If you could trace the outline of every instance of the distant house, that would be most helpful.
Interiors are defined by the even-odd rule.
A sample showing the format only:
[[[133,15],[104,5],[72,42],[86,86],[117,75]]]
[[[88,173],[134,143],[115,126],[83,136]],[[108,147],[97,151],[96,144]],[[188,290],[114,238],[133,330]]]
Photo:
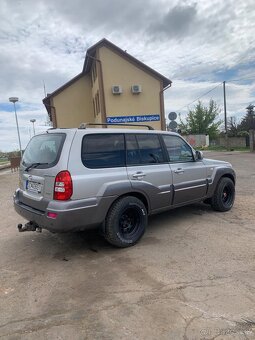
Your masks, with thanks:
[[[47,110],[54,127],[78,127],[82,122],[103,123],[116,123],[126,122],[138,124],[148,124],[157,129],[165,129],[164,103],[163,94],[164,89],[171,86],[171,80],[163,76],[127,53],[112,43],[105,39],[103,39],[88,49],[86,55],[84,66],[82,72],[42,100]]]

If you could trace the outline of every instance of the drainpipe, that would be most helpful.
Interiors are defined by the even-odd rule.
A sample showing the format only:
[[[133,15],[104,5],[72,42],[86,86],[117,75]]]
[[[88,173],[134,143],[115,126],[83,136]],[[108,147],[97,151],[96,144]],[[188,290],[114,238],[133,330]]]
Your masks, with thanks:
[[[54,106],[47,104],[44,103],[45,106],[50,108],[51,110],[50,109],[53,126],[53,128],[57,128],[56,112],[56,110],[55,106]],[[52,111],[53,109],[53,113]]]
[[[172,82],[164,88],[160,88],[162,89],[159,91],[160,104],[161,116],[162,121],[161,122],[161,126],[162,130],[166,131],[166,122],[164,108],[164,103],[163,92],[171,87],[172,83]],[[162,85],[161,85],[162,87],[164,86]]]

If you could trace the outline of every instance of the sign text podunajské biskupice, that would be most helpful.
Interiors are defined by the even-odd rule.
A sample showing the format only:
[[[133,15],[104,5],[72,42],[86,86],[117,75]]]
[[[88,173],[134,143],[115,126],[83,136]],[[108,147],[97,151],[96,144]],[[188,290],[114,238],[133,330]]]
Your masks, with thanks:
[[[107,123],[111,124],[112,123],[116,124],[117,123],[132,123],[154,121],[160,121],[160,115],[156,114],[151,114],[153,115],[147,115],[129,116],[123,116],[107,117]]]

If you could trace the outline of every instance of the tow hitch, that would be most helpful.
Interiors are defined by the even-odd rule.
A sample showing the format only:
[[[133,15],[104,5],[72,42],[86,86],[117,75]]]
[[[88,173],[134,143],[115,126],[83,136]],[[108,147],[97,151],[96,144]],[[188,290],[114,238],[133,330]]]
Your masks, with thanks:
[[[42,228],[40,227],[35,223],[31,221],[27,223],[23,226],[22,224],[18,224],[18,226],[17,227],[19,232],[31,231],[35,231],[40,233],[42,232]]]

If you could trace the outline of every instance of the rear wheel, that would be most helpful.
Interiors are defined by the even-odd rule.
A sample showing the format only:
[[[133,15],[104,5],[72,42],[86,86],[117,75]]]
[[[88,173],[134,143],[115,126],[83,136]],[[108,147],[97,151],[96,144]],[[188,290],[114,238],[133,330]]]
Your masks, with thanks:
[[[233,182],[230,178],[226,177],[224,177],[220,179],[213,196],[211,200],[211,205],[214,210],[223,212],[231,209],[233,205],[235,197],[235,186]]]
[[[142,201],[132,196],[128,196],[118,199],[113,205],[110,209],[107,215],[105,223],[105,237],[108,242],[118,247],[122,248],[131,246],[137,243],[143,235],[145,231],[147,224],[147,211]]]

